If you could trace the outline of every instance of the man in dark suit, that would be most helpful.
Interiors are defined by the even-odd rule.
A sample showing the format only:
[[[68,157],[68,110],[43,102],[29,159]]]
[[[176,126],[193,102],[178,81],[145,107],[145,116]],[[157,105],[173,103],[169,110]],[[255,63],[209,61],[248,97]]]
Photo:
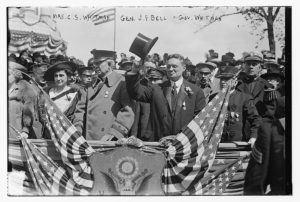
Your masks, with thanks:
[[[157,141],[163,137],[171,135],[175,135],[197,115],[205,106],[205,99],[203,91],[199,88],[183,79],[182,75],[186,68],[184,61],[184,57],[178,54],[168,55],[167,64],[167,70],[168,80],[160,84],[154,84],[149,82],[145,84],[140,84],[140,76],[137,74],[138,68],[133,67],[132,70],[125,75],[128,92],[133,99],[150,103],[150,111],[152,136],[150,137],[148,141]]]
[[[255,106],[254,107],[252,96],[243,92],[239,88],[239,84],[236,78],[236,74],[238,74],[239,69],[234,66],[222,66],[218,72],[215,77],[220,79],[220,89],[224,89],[231,83],[230,96],[228,102],[228,106],[227,117],[224,126],[222,137],[222,142],[243,141],[249,141],[249,143],[254,143],[257,136],[257,130],[260,124],[260,116],[259,116]],[[250,137],[246,137],[243,131],[246,120],[250,123],[249,134],[250,132]]]

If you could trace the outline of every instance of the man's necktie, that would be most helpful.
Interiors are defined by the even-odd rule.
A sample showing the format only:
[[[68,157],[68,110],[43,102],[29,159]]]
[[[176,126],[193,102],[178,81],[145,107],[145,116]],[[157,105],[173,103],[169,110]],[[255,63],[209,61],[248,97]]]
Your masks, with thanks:
[[[177,97],[177,87],[175,83],[173,83],[172,88],[172,110],[175,110],[175,108]]]

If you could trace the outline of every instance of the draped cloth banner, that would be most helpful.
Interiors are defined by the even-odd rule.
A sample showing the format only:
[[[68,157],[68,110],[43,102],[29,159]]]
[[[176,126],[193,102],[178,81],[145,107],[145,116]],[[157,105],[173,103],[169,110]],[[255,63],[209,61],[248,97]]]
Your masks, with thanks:
[[[57,28],[56,23],[53,19],[53,9],[49,7],[42,8],[34,7],[22,7],[18,8],[14,7],[8,7],[8,33],[9,37],[8,52],[11,53],[19,53],[24,50],[28,50],[31,52],[38,52],[43,53],[48,56],[54,54],[65,54],[67,47],[67,42],[63,40],[59,31]]]
[[[226,116],[228,103],[230,85],[228,88],[221,91],[216,95],[212,101],[208,103],[204,109],[185,127],[183,128],[182,132],[177,135],[176,138],[166,151],[167,164],[164,170],[162,181],[165,193],[173,195],[177,195],[181,194],[188,195],[195,195],[202,194],[202,185],[200,181],[211,167],[215,157],[218,145],[220,141]]]
[[[51,139],[60,155],[65,168],[58,166],[50,157],[46,155],[36,146],[24,139],[21,140],[25,151],[29,170],[39,194],[44,195],[88,195],[92,188],[94,183],[94,175],[89,163],[88,159],[95,151],[87,142],[70,122],[52,101],[46,93],[41,90],[39,102],[42,118],[45,123],[51,135]],[[201,179],[206,176],[213,163],[221,136],[224,124],[225,116],[227,109],[229,94],[228,89],[224,89],[183,129],[165,151],[165,156],[167,162],[162,175],[162,183],[165,194],[170,195],[178,194],[189,195],[199,195],[203,194],[202,190],[204,185]]]

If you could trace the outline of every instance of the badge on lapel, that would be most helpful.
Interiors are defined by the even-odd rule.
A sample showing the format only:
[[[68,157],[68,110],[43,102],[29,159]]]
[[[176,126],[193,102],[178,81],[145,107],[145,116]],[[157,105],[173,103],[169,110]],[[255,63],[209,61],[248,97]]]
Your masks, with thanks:
[[[183,110],[186,110],[186,105],[185,100],[182,105]]]
[[[108,98],[108,96],[109,92],[107,91],[105,91],[105,93],[104,97],[107,98]]]

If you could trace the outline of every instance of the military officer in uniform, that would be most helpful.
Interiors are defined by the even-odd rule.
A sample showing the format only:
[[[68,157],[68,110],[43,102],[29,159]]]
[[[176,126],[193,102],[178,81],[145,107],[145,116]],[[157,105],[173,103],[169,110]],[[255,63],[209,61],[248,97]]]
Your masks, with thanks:
[[[288,191],[287,192],[288,183],[286,173],[286,158],[285,141],[286,137],[285,130],[285,113],[280,113],[285,107],[285,96],[281,96],[277,90],[273,88],[267,88],[264,97],[264,109],[262,117],[262,123],[258,131],[258,138],[253,147],[248,166],[246,171],[244,189],[244,195],[261,195],[266,194],[267,186],[271,187],[268,194],[273,195],[286,195]]]
[[[94,50],[90,51],[93,55],[93,61],[97,75],[98,75],[97,81],[83,93],[77,105],[75,112],[75,117],[73,123],[87,140],[107,140],[118,139],[126,136],[131,126],[134,119],[134,114],[131,108],[132,102],[127,93],[126,85],[123,76],[112,70],[115,69],[115,60],[114,62],[115,52],[106,50]],[[119,113],[123,113],[123,112],[127,114],[124,124],[119,124],[115,121]],[[117,132],[113,134],[111,131]],[[123,109],[127,109],[124,112]]]

